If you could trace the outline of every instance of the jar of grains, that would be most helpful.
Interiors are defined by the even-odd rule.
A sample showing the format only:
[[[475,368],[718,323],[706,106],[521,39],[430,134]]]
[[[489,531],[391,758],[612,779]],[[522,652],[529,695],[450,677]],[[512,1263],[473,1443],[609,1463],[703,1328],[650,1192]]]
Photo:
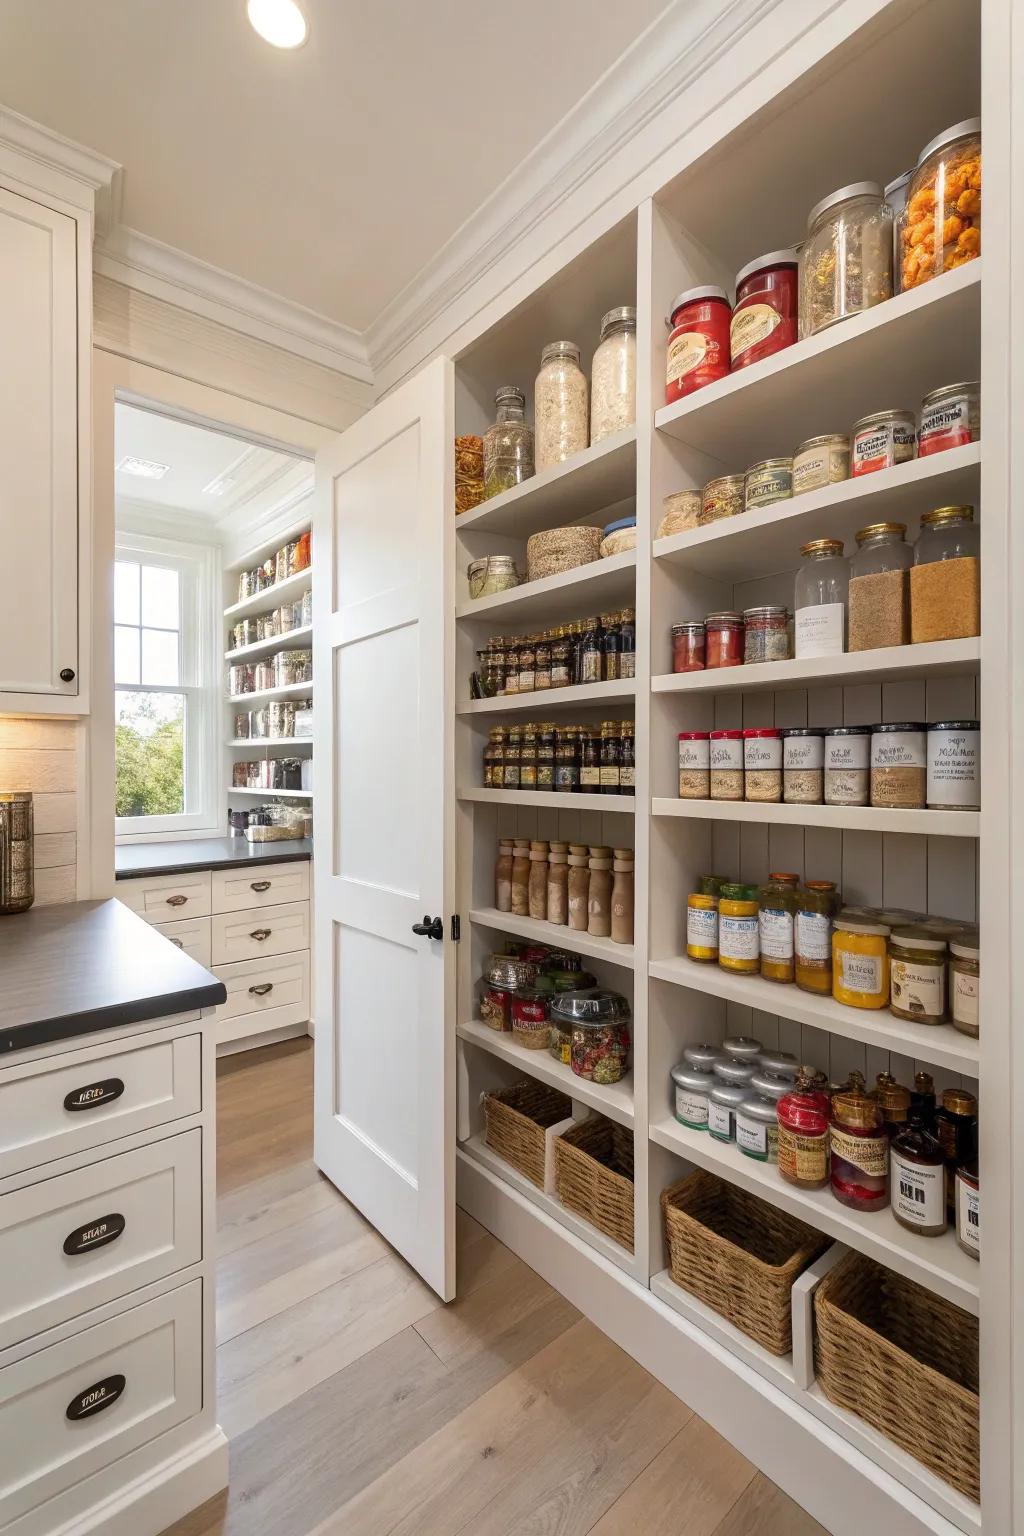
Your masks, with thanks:
[[[744,476],[744,509],[747,513],[756,511],[792,497],[792,459],[788,457],[777,457],[761,461],[749,467]]]
[[[485,497],[490,497],[510,489],[534,475],[534,435],[525,418],[525,395],[517,386],[505,385],[496,390],[495,401],[496,420],[484,433],[484,481]]]
[[[827,881],[807,881],[798,891],[794,939],[796,968],[796,984],[800,989],[820,995],[830,995],[832,990],[832,936],[833,918],[838,906],[838,896],[835,884]]]
[[[751,728],[743,731],[744,751],[744,796],[747,801],[778,802],[782,800],[782,734],[778,728]]]
[[[511,1008],[511,1023],[514,1042],[532,1051],[548,1049],[550,1044],[550,1007],[555,988],[547,977],[539,976],[531,986],[518,989],[513,996]]]
[[[795,979],[794,929],[797,900],[798,878],[796,874],[771,873],[767,884],[759,890],[759,927],[760,973],[763,978],[782,983],[792,983]]]
[[[974,508],[969,506],[947,506],[924,514],[914,550],[914,564],[910,573],[911,611],[911,637],[914,644],[937,640],[974,637],[980,633],[980,529],[974,524]]]
[[[890,942],[890,963],[891,985],[890,1010],[894,1016],[925,1024],[941,1024],[947,1019],[947,943],[924,928],[908,927],[893,931]]]
[[[588,383],[580,365],[580,351],[574,342],[563,340],[547,344],[542,350],[540,368],[534,387],[535,464],[538,472],[568,459],[588,447],[589,436]]]
[[[783,748],[783,801],[794,804],[821,804],[823,799],[824,761],[824,730],[815,728],[791,728],[784,731]]]
[[[905,541],[906,524],[884,521],[859,530],[856,535],[857,549],[850,561],[849,604],[849,648],[851,652],[908,644],[910,639],[910,605],[909,570],[913,562],[913,551]]]
[[[758,904],[755,889],[742,884],[730,883],[723,886],[719,904],[719,967],[735,973],[757,975],[759,970]]]
[[[714,1086],[714,1079],[711,1074],[693,1067],[684,1061],[671,1069],[671,1078],[673,1086],[673,1111],[675,1119],[688,1129],[696,1131],[708,1131],[709,1096]]]
[[[794,593],[795,621],[795,654],[798,659],[839,655],[845,651],[849,575],[847,562],[843,557],[843,543],[836,539],[822,538],[806,542],[799,550],[804,562],[796,574]]]
[[[742,614],[736,611],[723,611],[707,614],[705,621],[705,660],[707,669],[743,665],[745,649],[744,622]]]
[[[850,475],[850,437],[840,434],[826,434],[811,438],[800,444],[793,458],[792,484],[794,496],[846,480]]]
[[[717,477],[706,483],[702,490],[701,517],[702,525],[729,517],[741,514],[744,510],[745,475],[740,474]]]
[[[872,806],[896,809],[920,809],[925,807],[926,787],[926,726],[920,723],[893,722],[876,725],[872,730],[871,747],[870,802]]]
[[[687,901],[686,940],[686,954],[692,960],[703,963],[717,963],[719,951],[718,933],[719,917],[718,912],[719,898],[713,895],[694,892],[689,894]]]
[[[678,792],[680,798],[705,799],[710,798],[710,740],[708,732],[681,732],[678,736]]]
[[[656,534],[657,538],[667,537],[682,532],[691,530],[700,525],[701,495],[699,490],[690,489],[673,493],[663,498],[663,515]]]
[[[918,442],[918,457],[925,457],[937,452],[975,442],[980,438],[980,384],[975,381],[945,385],[931,391],[923,397]]]
[[[979,1037],[979,1002],[980,950],[977,930],[969,930],[949,941],[949,1005],[951,1020],[956,1030],[974,1038]]]
[[[632,306],[620,306],[609,311],[602,317],[599,344],[592,361],[591,382],[591,421],[590,440],[592,445],[633,425],[635,421],[636,374],[636,309]]]
[[[808,215],[806,239],[799,252],[799,330],[803,339],[838,321],[856,315],[892,296],[893,240],[891,211],[877,182],[863,181],[840,188],[814,206]]]
[[[826,730],[824,742],[824,800],[826,804],[854,806],[868,805],[870,797],[870,758],[871,728],[867,726],[842,726]]]
[[[678,674],[704,670],[706,662],[706,640],[705,625],[703,621],[686,621],[672,625],[672,672]]]
[[[730,332],[731,308],[725,290],[707,285],[686,290],[677,295],[672,304],[666,363],[666,403],[671,404],[692,392],[728,375],[730,368]]]
[[[895,466],[914,459],[916,447],[916,422],[913,413],[903,409],[887,409],[874,412],[856,422],[853,427],[851,465],[852,476],[857,477]]]
[[[712,800],[741,801],[744,797],[744,762],[743,733],[738,730],[711,731],[709,738],[710,796]]]
[[[980,810],[980,728],[977,720],[936,721],[927,727],[927,749],[926,801],[929,808],[957,810]]]
[[[768,253],[746,264],[735,276],[736,301],[731,320],[730,333],[731,370],[735,371],[780,351],[797,341],[798,319],[798,262],[796,250],[791,248]]]
[[[907,191],[907,203],[899,225],[900,276],[902,289],[910,289],[940,273],[954,269],[980,255],[981,191],[981,119],[975,117],[953,125],[927,144],[921,152]]]
[[[744,626],[744,660],[745,664],[782,661],[788,659],[789,646],[788,611],[784,605],[764,605],[745,610],[743,614]]]
[[[833,959],[833,998],[845,1005],[865,1010],[876,1010],[886,1007],[889,997],[888,926],[850,909],[844,909],[837,916],[832,937]]]

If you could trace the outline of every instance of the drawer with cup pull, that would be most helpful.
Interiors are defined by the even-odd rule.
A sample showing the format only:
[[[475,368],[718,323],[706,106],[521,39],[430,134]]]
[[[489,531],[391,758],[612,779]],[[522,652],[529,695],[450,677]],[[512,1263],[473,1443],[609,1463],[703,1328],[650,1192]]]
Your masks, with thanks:
[[[116,889],[117,898],[149,922],[156,923],[209,915],[211,911],[211,875],[209,870],[182,874],[119,880]]]
[[[0,1529],[27,1517],[51,1500],[198,1413],[202,1406],[202,1280],[196,1279],[147,1303],[132,1308],[0,1369]]]
[[[212,874],[212,909],[214,913],[234,912],[250,908],[308,900],[310,890],[309,861],[297,861],[281,864],[269,864],[227,869],[213,869]]]
[[[226,986],[227,1000],[217,1007],[213,1024],[214,1039],[218,1044],[308,1021],[310,1014],[310,957],[308,949],[281,956],[244,961],[216,967],[215,973]]]
[[[145,1040],[128,1047],[88,1047],[0,1072],[0,1177],[38,1166],[198,1112],[202,1103],[201,1036],[194,1034],[171,1039]]]
[[[181,921],[167,922],[156,922],[152,925],[176,946],[200,964],[208,968],[211,962],[211,919],[205,915]]]
[[[309,948],[309,902],[298,902],[285,905],[251,909],[225,914],[214,914],[212,921],[212,962],[215,967],[238,961],[276,955]]]
[[[127,1152],[108,1156],[86,1166],[0,1196],[0,1350],[199,1261],[202,1256],[202,1131],[197,1128]]]

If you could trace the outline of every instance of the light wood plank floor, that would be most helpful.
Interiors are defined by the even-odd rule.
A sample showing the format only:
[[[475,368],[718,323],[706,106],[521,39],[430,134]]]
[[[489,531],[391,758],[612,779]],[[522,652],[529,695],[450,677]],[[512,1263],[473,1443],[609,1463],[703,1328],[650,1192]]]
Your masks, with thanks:
[[[223,1059],[218,1072],[218,1369],[221,1423],[230,1440],[231,1489],[174,1526],[167,1536],[585,1536],[824,1536],[824,1530],[700,1419],[612,1343],[478,1223],[458,1213],[458,1300],[446,1308],[311,1163],[312,1049],[301,1040]]]

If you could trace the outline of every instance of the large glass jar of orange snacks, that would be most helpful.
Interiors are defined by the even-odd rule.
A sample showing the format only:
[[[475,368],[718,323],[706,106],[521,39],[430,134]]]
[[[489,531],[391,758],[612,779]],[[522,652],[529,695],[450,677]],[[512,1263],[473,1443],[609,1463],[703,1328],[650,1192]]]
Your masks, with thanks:
[[[908,290],[935,276],[961,266],[981,253],[981,118],[972,118],[952,126],[927,144],[922,151],[910,183],[906,205],[900,216],[897,242],[899,254],[899,289]]]

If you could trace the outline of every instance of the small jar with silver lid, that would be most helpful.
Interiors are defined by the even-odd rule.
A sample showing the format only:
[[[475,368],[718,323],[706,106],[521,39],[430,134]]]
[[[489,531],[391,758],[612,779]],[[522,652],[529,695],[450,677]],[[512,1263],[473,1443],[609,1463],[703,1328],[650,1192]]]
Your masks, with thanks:
[[[832,805],[863,806],[870,802],[870,768],[871,728],[867,726],[841,726],[826,730],[824,746],[824,803]]]
[[[737,1146],[745,1155],[762,1162],[778,1162],[778,1135],[777,1100],[752,1090],[746,1096],[735,1112],[735,1137]],[[787,1081],[786,1090],[793,1085]]]
[[[798,446],[792,462],[792,494],[796,496],[806,492],[825,488],[832,484],[844,481],[850,477],[850,438],[843,434],[824,434],[806,440]]]
[[[674,1116],[679,1123],[690,1130],[704,1132],[708,1130],[709,1096],[715,1081],[710,1073],[699,1071],[685,1062],[673,1067],[671,1071],[674,1093]]]
[[[872,413],[856,422],[852,430],[851,475],[857,477],[913,460],[916,453],[916,421],[913,413],[904,409],[884,409]]]
[[[721,1046],[704,1042],[700,1042],[684,1047],[683,1054],[684,1061],[696,1070],[704,1072],[711,1072],[717,1064],[724,1059],[723,1052]]]
[[[783,802],[793,804],[819,804],[823,802],[824,734],[823,729],[799,727],[785,729],[783,743]]]
[[[708,1132],[716,1141],[732,1143],[735,1139],[735,1113],[749,1093],[747,1083],[733,1083],[720,1078],[716,1072],[716,1079],[709,1096],[708,1111]]]
[[[926,798],[928,809],[980,810],[980,727],[978,720],[935,721],[927,726]]]
[[[744,511],[753,512],[793,496],[793,460],[789,457],[774,457],[751,465],[744,474]]]
[[[918,438],[918,457],[976,442],[980,437],[980,385],[976,380],[945,385],[932,390],[923,397]]]
[[[800,1066],[799,1058],[794,1054],[780,1050],[765,1050],[761,1052],[759,1064],[761,1072],[771,1074],[776,1077],[795,1080]]]
[[[591,370],[590,441],[594,446],[608,436],[632,426],[635,421],[636,379],[636,307],[627,305],[614,308],[603,314],[600,327],[600,341],[592,359]]]
[[[467,576],[469,596],[473,600],[514,588],[520,584],[520,577],[513,557],[504,555],[491,555],[470,562],[467,568]]]
[[[755,1065],[759,1062],[763,1047],[761,1042],[751,1037],[735,1036],[723,1040],[722,1049],[723,1053],[730,1059]]]
[[[744,664],[751,664],[784,661],[789,658],[789,614],[785,605],[763,605],[744,610]]]

